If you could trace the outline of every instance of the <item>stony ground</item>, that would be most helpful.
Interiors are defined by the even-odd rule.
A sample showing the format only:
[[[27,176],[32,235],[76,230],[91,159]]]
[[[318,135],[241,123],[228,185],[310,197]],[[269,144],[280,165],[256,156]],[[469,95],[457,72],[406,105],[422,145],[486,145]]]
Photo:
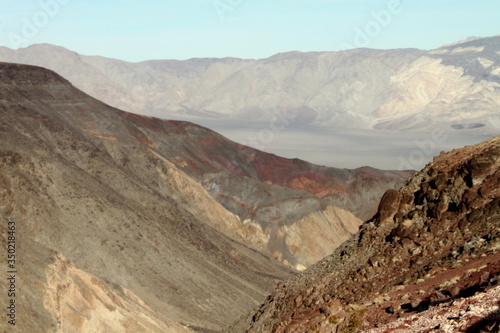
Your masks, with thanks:
[[[405,316],[380,327],[368,330],[361,330],[362,332],[373,333],[398,333],[413,332],[458,333],[463,332],[467,333],[480,332],[500,332],[500,286],[497,286],[487,291],[479,292],[473,296],[466,298],[459,298],[452,301],[439,304],[434,306],[426,311]]]

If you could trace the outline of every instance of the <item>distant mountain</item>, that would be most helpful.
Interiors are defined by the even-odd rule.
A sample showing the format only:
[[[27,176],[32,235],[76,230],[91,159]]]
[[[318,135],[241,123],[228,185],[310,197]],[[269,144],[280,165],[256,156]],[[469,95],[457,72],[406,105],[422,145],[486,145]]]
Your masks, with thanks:
[[[261,306],[232,327],[228,332],[271,332],[275,333],[318,332],[498,332],[499,326],[500,264],[500,135],[479,144],[441,154],[398,190],[388,190],[382,198],[376,216],[362,225],[357,234],[338,248],[330,255],[301,274],[278,286]]]
[[[80,91],[60,76],[40,67],[0,63],[0,213],[3,220],[16,222],[19,239],[19,275],[23,280],[18,313],[30,314],[20,322],[21,331],[42,331],[175,332],[220,330],[259,303],[278,281],[294,273],[280,263],[300,270],[319,260],[356,232],[362,219],[374,215],[378,199],[385,190],[399,186],[414,171],[382,171],[367,167],[354,170],[321,167],[297,159],[289,160],[232,142],[210,130],[187,122],[169,121],[124,112],[104,104]],[[3,241],[7,241],[7,222],[1,228]],[[5,286],[7,280],[1,279],[0,287]]]
[[[161,60],[132,63],[95,56],[86,56],[52,45],[37,45],[15,51],[0,47],[0,61],[5,61],[39,65],[53,70],[67,78],[85,92],[111,105],[128,111],[165,118],[205,119],[214,118],[225,122],[229,116],[243,122],[267,122],[278,113],[287,113],[287,122],[295,126],[404,130],[421,130],[437,127],[452,131],[471,130],[476,133],[496,134],[500,129],[500,36],[486,38],[475,38],[429,51],[413,49],[382,50],[360,49],[338,52],[283,53],[257,60],[226,58],[219,59]]]

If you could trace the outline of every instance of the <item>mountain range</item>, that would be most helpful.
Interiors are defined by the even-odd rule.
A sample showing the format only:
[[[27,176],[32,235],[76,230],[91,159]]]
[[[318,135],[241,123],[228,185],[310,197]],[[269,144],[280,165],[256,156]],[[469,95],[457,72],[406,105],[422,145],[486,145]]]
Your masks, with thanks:
[[[404,49],[385,50],[357,49],[338,52],[291,52],[279,54],[264,59],[202,58],[183,60],[155,60],[133,63],[97,56],[86,56],[54,45],[42,44],[16,50],[0,47],[0,61],[38,65],[55,71],[86,93],[112,106],[131,112],[167,119],[187,120],[210,128],[242,144],[291,158],[296,157],[327,166],[354,168],[367,165],[385,169],[395,169],[418,148],[417,142],[428,140],[435,129],[447,132],[447,141],[433,143],[436,149],[412,163],[412,168],[420,169],[442,150],[448,150],[479,142],[499,133],[500,75],[500,36],[485,38],[472,38],[432,50]]]
[[[499,86],[500,82],[500,36],[470,39],[433,50],[403,49],[388,50],[358,49],[339,52],[289,52],[258,60],[230,58],[198,58],[181,61],[175,60],[158,60],[133,63],[96,56],[84,56],[60,47],[44,44],[16,50],[0,47],[0,61],[16,62],[42,66],[55,71],[72,82],[78,88],[98,99],[118,108],[137,113],[168,118],[191,115],[196,118],[235,118],[246,122],[269,121],[280,109],[290,113],[290,121],[299,126],[403,130],[423,129],[437,126],[456,131],[474,129],[484,132],[498,132],[500,125],[498,106],[500,102]]]
[[[9,296],[16,304],[18,326],[1,320],[0,330],[12,332],[327,332],[394,332],[414,329],[464,333],[498,328],[499,267],[500,193],[500,137],[440,154],[436,133],[442,138],[491,136],[498,133],[499,37],[475,38],[429,51],[411,49],[386,51],[362,49],[339,52],[287,53],[260,60],[224,59],[198,59],[133,63],[82,55],[51,45],[38,45],[15,51],[0,47],[0,58],[17,63],[0,63],[0,207],[2,243],[17,243],[10,279],[0,279],[0,290],[15,289]],[[420,130],[426,140],[416,141],[419,153],[435,158],[422,171],[327,167],[295,158],[280,157],[234,141],[192,122],[155,118],[150,115],[182,118],[240,128],[262,125],[273,133],[290,129],[315,133],[326,129],[343,133],[347,142],[363,131],[368,141],[376,141],[373,133],[395,133],[394,139]],[[57,68],[58,73],[22,62]],[[9,299],[3,297],[0,306],[7,308]],[[120,106],[142,114],[121,111]],[[411,169],[417,163],[403,163]]]

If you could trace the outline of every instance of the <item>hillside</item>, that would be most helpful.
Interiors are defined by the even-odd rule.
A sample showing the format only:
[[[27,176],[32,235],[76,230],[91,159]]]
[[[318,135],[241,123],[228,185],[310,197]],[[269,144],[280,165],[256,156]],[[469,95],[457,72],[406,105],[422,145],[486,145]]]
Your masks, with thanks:
[[[66,103],[82,105],[78,113],[63,113],[80,134],[106,144],[104,150],[123,168],[133,167],[133,173],[141,173],[140,168],[133,163],[132,156],[138,155],[131,148],[129,140],[133,140],[134,145],[142,144],[143,155],[139,165],[159,160],[167,166],[172,165],[166,180],[185,194],[174,198],[182,201],[191,213],[202,218],[213,227],[229,236],[270,255],[294,268],[302,269],[324,257],[356,231],[362,220],[371,217],[376,211],[377,202],[386,189],[400,186],[413,171],[382,171],[367,167],[352,170],[322,167],[296,159],[286,159],[232,142],[212,131],[190,123],[174,121],[166,121],[114,111],[114,116],[93,110],[93,106],[106,107],[92,99],[70,101],[71,92],[65,91],[46,103],[60,103],[60,98],[69,99]],[[216,212],[209,208],[193,206],[192,200],[205,200],[207,193],[221,205],[220,210]],[[28,99],[37,97],[29,94]]]
[[[214,226],[231,236],[250,243],[252,247],[269,254],[291,267],[302,269],[324,257],[356,231],[362,220],[372,217],[375,213],[378,200],[387,189],[399,186],[414,171],[383,171],[368,167],[352,170],[318,166],[296,159],[287,159],[232,142],[207,129],[185,122],[165,122],[128,115],[140,123],[143,132],[164,157],[197,182],[219,203],[238,218],[238,223],[225,221]]]
[[[231,328],[229,332],[354,332],[359,331],[384,332],[459,332],[498,331],[498,300],[500,268],[500,135],[479,144],[441,154],[407,182],[400,190],[388,190],[381,200],[375,217],[362,225],[358,233],[327,257],[301,274],[278,286],[262,305]]]
[[[119,332],[189,332],[197,326],[204,331],[217,330],[226,325],[246,308],[251,308],[280,280],[292,273],[275,261],[227,237],[209,225],[219,220],[238,221],[204,191],[197,191],[199,205],[194,206],[190,197],[176,182],[194,182],[165,159],[140,136],[140,129],[125,113],[111,108],[80,92],[54,73],[35,67],[0,64],[0,135],[2,144],[0,154],[0,205],[2,244],[7,242],[7,221],[16,222],[18,292],[17,296],[18,332],[92,332],[96,331]],[[112,131],[103,125],[112,123],[118,126]],[[1,279],[0,288],[5,291],[7,280]],[[1,322],[3,332],[7,323]]]

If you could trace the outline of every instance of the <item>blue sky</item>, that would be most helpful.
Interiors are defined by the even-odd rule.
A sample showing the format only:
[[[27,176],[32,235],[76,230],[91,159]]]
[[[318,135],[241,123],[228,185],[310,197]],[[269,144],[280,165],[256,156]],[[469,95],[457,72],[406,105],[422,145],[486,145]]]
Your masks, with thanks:
[[[0,45],[12,48],[24,47],[38,43],[51,43],[88,55],[99,55],[131,61],[139,61],[153,59],[185,59],[195,57],[217,57],[264,58],[280,52],[293,51],[335,51],[354,47],[387,48],[414,47],[424,49],[432,49],[444,44],[455,42],[470,36],[491,36],[500,34],[500,3],[496,0],[271,0],[51,0],[0,0]]]

